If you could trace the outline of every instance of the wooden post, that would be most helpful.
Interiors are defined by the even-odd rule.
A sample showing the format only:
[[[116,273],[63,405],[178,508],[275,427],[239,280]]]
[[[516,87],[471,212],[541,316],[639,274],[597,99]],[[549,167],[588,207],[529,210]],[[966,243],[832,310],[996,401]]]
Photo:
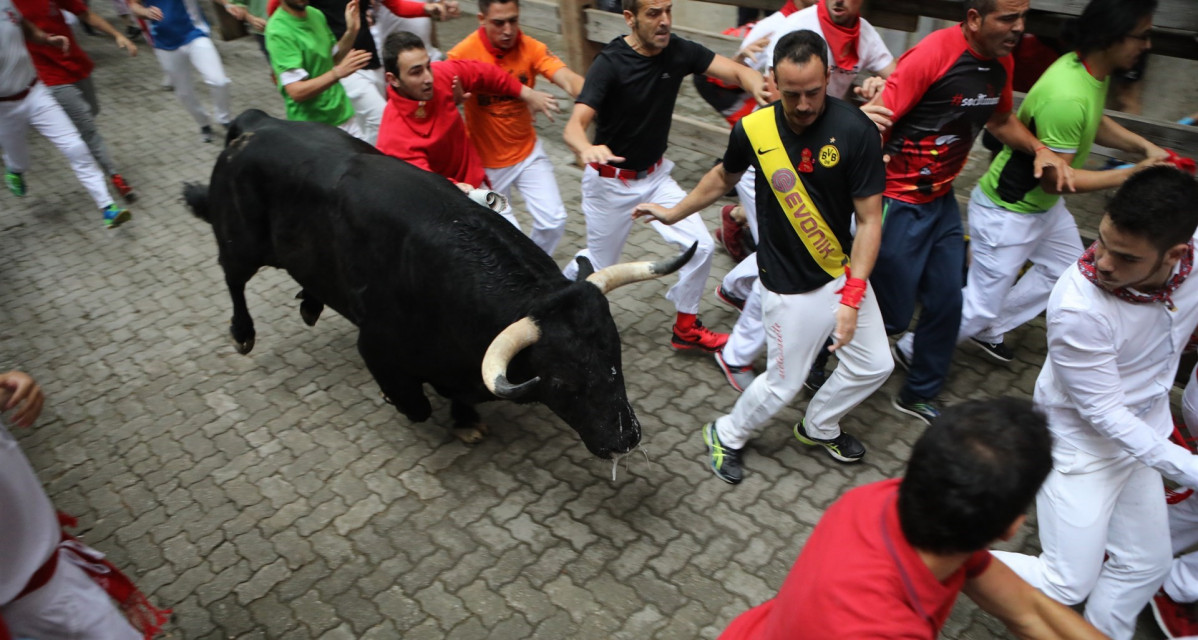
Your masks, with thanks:
[[[586,25],[584,11],[587,7],[587,0],[561,0],[559,7],[561,31],[566,48],[565,56],[567,65],[573,70],[581,74],[585,74],[594,58],[601,48],[587,38]]]

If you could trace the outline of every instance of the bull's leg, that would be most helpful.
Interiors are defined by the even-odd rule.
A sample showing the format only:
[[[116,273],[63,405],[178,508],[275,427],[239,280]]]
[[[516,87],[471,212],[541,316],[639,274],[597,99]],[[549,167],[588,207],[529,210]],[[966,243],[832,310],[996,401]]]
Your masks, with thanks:
[[[226,270],[226,282],[229,289],[233,305],[233,315],[230,325],[230,331],[235,347],[240,354],[248,354],[254,346],[256,334],[251,316],[250,316],[245,298],[244,289],[249,276],[242,277],[240,274],[232,273]]]
[[[362,330],[359,335],[358,346],[359,352],[382,392],[386,401],[395,406],[400,413],[413,422],[423,422],[430,417],[432,410],[430,402],[424,393],[421,381],[406,375],[397,364],[396,355],[402,351],[398,348],[391,346],[389,340],[370,336],[368,331]]]
[[[296,298],[301,300],[300,309],[300,313],[303,320],[308,326],[314,326],[324,308],[324,304],[312,294],[306,290],[302,290],[297,294]]]
[[[454,423],[454,435],[465,444],[475,444],[479,442],[490,432],[486,424],[482,422],[480,417],[473,405],[459,400],[451,400],[451,413]]]

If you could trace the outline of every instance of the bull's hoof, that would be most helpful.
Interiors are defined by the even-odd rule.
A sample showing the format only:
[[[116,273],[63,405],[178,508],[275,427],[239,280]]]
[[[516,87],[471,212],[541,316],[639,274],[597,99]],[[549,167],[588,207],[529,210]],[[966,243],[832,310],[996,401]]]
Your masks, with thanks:
[[[305,324],[311,327],[315,325],[323,309],[323,306],[316,307],[315,309],[309,308],[306,302],[300,304],[300,315]]]
[[[251,352],[255,344],[255,337],[252,333],[244,340],[239,340],[235,332],[231,326],[230,331],[230,337],[238,353],[242,355],[245,355]]]
[[[489,428],[485,423],[479,422],[477,424],[460,428],[456,427],[453,430],[455,437],[465,444],[470,445],[479,444],[489,433]]]

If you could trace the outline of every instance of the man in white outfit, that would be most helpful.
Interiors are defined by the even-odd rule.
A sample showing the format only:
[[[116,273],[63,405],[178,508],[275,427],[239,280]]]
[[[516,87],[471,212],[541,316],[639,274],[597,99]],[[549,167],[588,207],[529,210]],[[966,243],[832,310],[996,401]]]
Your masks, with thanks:
[[[104,176],[83,139],[65,111],[38,77],[24,41],[57,47],[66,52],[70,41],[62,35],[49,35],[22,17],[9,0],[0,0],[0,140],[6,169],[5,181],[9,190],[18,197],[26,196],[27,186],[24,175],[30,163],[27,133],[31,126],[53,143],[68,160],[76,176],[101,211],[102,220],[107,227],[114,228],[130,219],[130,213],[116,205],[108,190]]]
[[[1113,197],[1100,224],[1098,241],[1059,279],[1050,296],[1047,313],[1048,356],[1035,385],[1034,400],[1045,411],[1054,435],[1053,469],[1036,498],[1041,556],[996,552],[996,556],[1028,582],[1067,606],[1086,601],[1085,619],[1115,640],[1132,638],[1137,617],[1169,572],[1172,556],[1161,475],[1190,488],[1198,487],[1198,456],[1169,440],[1173,427],[1168,398],[1181,353],[1198,324],[1198,274],[1193,274],[1195,230],[1198,226],[1198,181],[1171,167],[1151,167],[1131,176]]]

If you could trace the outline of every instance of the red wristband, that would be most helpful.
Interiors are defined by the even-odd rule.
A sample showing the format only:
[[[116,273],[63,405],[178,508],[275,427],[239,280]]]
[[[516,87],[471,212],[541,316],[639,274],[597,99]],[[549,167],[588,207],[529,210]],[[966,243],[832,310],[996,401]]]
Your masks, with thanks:
[[[1041,146],[1035,148],[1033,152],[1033,155],[1041,150],[1047,150],[1050,148],[1045,145],[1041,145]]]
[[[835,292],[841,294],[840,304],[856,309],[860,309],[860,304],[864,297],[866,292],[867,284],[866,280],[852,277],[851,269],[846,266],[846,279],[843,287]]]

